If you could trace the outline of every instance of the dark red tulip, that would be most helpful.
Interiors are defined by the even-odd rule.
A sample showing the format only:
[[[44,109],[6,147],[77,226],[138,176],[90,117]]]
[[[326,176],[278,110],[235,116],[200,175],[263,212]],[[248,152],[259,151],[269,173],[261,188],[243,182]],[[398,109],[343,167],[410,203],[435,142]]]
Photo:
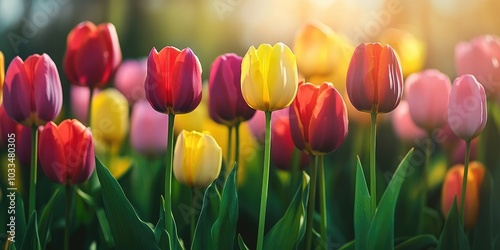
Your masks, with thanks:
[[[104,86],[109,80],[120,63],[122,58],[118,37],[114,25],[110,23],[104,23],[97,26],[91,22],[87,21],[78,24],[74,29],[72,29],[67,38],[67,46],[64,61],[64,69],[67,76],[71,83],[92,88]]]
[[[386,113],[395,109],[401,100],[403,92],[403,79],[401,66],[394,50],[388,45],[383,46],[379,43],[364,43],[356,47],[350,62],[346,79],[347,91],[350,101],[357,110],[367,112]]]
[[[201,101],[202,94],[201,65],[198,59],[191,49],[187,48],[180,51],[176,47],[167,46],[159,52],[154,48],[151,51],[148,58],[147,75],[145,82],[145,87],[146,97],[152,107],[159,112],[169,114],[180,114],[192,112],[198,106]]]
[[[241,90],[241,66],[242,58],[234,54],[225,54],[216,58],[211,68],[209,82],[209,113],[211,118],[218,123],[230,126],[232,126],[236,123],[248,120],[255,114],[255,110],[249,107],[243,98]]]
[[[335,89],[331,83],[324,83],[318,86],[308,83],[300,83],[296,97],[290,108],[290,125],[293,139],[297,148],[304,150],[314,155],[330,153],[336,150],[342,145],[346,138],[348,130],[348,122],[346,106],[339,92]]]
[[[40,134],[39,143],[39,159],[44,172],[50,180],[66,185],[67,184],[73,185],[81,183],[87,180],[95,169],[94,146],[93,139],[90,130],[77,120],[72,120],[68,119],[61,122],[59,126],[52,122],[48,123]]]

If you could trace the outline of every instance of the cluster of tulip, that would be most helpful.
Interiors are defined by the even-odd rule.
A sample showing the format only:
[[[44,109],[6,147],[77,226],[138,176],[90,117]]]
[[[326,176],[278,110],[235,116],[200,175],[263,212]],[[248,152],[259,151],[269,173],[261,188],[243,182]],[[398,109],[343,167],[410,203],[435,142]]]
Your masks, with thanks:
[[[441,209],[453,229],[444,229],[440,239],[422,235],[403,242],[403,246],[446,247],[449,230],[459,235],[475,226],[478,216],[480,191],[488,171],[480,162],[469,162],[471,151],[487,122],[487,94],[500,92],[495,84],[500,78],[500,39],[488,36],[457,46],[457,67],[459,75],[452,84],[448,76],[433,68],[412,74],[420,67],[404,51],[398,55],[393,47],[376,43],[364,43],[354,47],[327,27],[317,23],[308,24],[298,32],[294,53],[286,44],[251,46],[243,57],[230,53],[217,57],[211,67],[208,85],[208,100],[202,100],[202,65],[191,48],[179,49],[169,46],[158,51],[153,47],[146,61],[122,61],[118,36],[113,25],[82,22],[68,34],[64,66],[65,75],[71,83],[71,106],[74,118],[55,123],[63,106],[63,92],[58,70],[48,54],[32,55],[25,60],[14,58],[3,75],[4,58],[0,52],[0,83],[4,82],[0,115],[1,138],[10,133],[16,133],[20,142],[31,146],[22,158],[30,159],[28,224],[24,239],[14,247],[42,249],[49,243],[50,224],[45,216],[53,199],[45,207],[42,218],[37,219],[37,167],[38,161],[48,179],[63,185],[66,190],[66,205],[64,247],[69,250],[71,233],[71,210],[75,192],[99,211],[98,198],[106,214],[99,217],[99,224],[109,247],[124,249],[182,249],[189,238],[191,248],[232,249],[237,245],[242,249],[248,249],[241,236],[236,235],[239,209],[236,182],[237,169],[248,163],[240,149],[246,135],[239,130],[252,131],[256,138],[264,142],[263,164],[258,162],[262,173],[256,249],[330,247],[332,226],[328,223],[327,193],[324,157],[340,148],[348,137],[349,119],[370,124],[369,157],[369,190],[359,160],[356,170],[354,216],[354,240],[341,247],[347,249],[394,248],[394,211],[401,184],[400,178],[393,178],[381,199],[377,195],[376,141],[378,114],[395,111],[392,117],[395,133],[405,140],[410,141],[447,130],[465,142],[464,161],[448,170],[442,186]],[[125,174],[133,163],[122,152],[131,119],[130,145],[140,154],[150,157],[166,154],[164,188],[158,224],[154,230],[140,219],[129,201],[116,180]],[[298,190],[283,218],[266,231],[266,219],[271,165],[300,174],[291,182]],[[175,204],[172,173],[178,182],[194,191],[204,190],[203,205],[197,221],[192,213],[190,237],[180,240],[173,210]],[[222,145],[212,131],[178,130],[176,139],[174,129],[199,125],[189,113],[199,116],[202,107],[204,116],[227,128],[227,145]],[[428,146],[423,167],[423,183],[429,180],[430,150]],[[396,171],[396,177],[408,171],[412,149]],[[99,89],[107,85],[114,75],[116,88]],[[393,39],[400,33],[390,33],[386,39]],[[423,45],[414,41],[415,46],[419,51]],[[134,106],[129,119],[129,104]],[[361,112],[369,113],[369,121]]]

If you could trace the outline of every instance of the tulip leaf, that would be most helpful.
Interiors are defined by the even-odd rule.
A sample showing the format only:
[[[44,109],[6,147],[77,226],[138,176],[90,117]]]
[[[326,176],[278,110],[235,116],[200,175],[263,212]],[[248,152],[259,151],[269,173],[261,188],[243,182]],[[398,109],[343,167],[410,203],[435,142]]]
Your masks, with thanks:
[[[309,188],[309,177],[307,174],[303,173],[301,185],[299,187],[294,197],[284,215],[271,229],[264,238],[264,249],[293,249],[296,244],[302,239],[305,233],[305,223],[307,197]]]
[[[239,213],[238,200],[238,196],[236,186],[236,179],[237,165],[235,164],[225,183],[220,204],[219,215],[213,226],[211,230],[211,234],[213,239],[213,247],[216,249],[234,249],[234,242],[236,235],[236,230],[238,219]]]
[[[483,180],[480,191],[480,200],[477,223],[473,231],[473,236],[472,249],[480,249],[484,250],[493,249],[492,222],[492,186],[493,180],[488,170],[486,170],[484,175]]]
[[[396,204],[402,184],[407,177],[408,168],[410,164],[410,160],[412,159],[413,149],[411,149],[399,165],[382,197],[374,215],[367,237],[367,244],[373,249],[394,249],[394,217]]]
[[[107,219],[114,237],[114,241],[117,249],[159,249],[155,242],[155,238],[152,229],[144,222],[139,218],[136,212],[124,193],[119,184],[106,167],[95,157],[96,166],[96,170],[102,190],[103,201]]]
[[[154,235],[156,244],[161,247],[162,250],[166,250],[170,249],[175,250],[183,250],[184,248],[178,237],[177,232],[177,227],[173,215],[171,214],[172,221],[173,223],[174,237],[171,237],[164,228],[164,224],[165,222],[164,218],[165,210],[165,206],[164,208],[165,201],[162,196],[161,198],[160,217],[154,230]],[[173,238],[175,239],[172,243],[171,240]]]
[[[468,241],[463,228],[461,220],[459,216],[456,199],[456,196],[453,202],[452,206],[448,215],[436,249],[440,250],[452,249],[461,250],[470,249]]]
[[[9,246],[15,245],[16,249],[20,249],[24,239],[25,235],[26,227],[27,227],[26,222],[24,206],[23,200],[20,194],[21,193],[16,192],[15,195],[16,202],[15,211],[15,220],[16,218],[15,224],[16,222],[15,229],[15,244],[10,244]],[[5,197],[6,201],[10,199],[10,197]],[[7,207],[7,210],[9,210],[9,218],[11,215],[10,216],[10,211]],[[12,194],[11,192],[9,195]]]
[[[50,237],[50,230],[52,219],[54,204],[57,199],[59,193],[61,188],[57,188],[59,189],[56,189],[51,198],[43,210],[42,213],[40,220],[39,227],[39,234],[41,246],[44,250],[45,249],[46,243],[49,241]]]
[[[24,250],[41,250],[42,248],[40,244],[39,234],[38,233],[37,212],[33,211],[32,215],[31,215],[27,225],[26,230],[21,248],[19,249]]]
[[[428,234],[424,234],[422,235],[418,235],[416,236],[406,240],[399,244],[395,247],[395,250],[412,250],[429,249],[433,249],[437,244],[437,238],[432,235]]]
[[[346,243],[339,248],[339,250],[350,250],[355,249],[355,240],[351,240],[353,241],[350,241]]]
[[[220,201],[216,201],[219,199],[211,199],[211,197],[218,197],[216,187],[216,183],[214,182],[208,186],[206,190],[203,198],[203,202],[200,214],[197,223],[195,231],[192,249],[205,249],[209,246],[213,246],[212,236],[206,233],[211,231],[212,226],[217,219],[218,211],[213,211],[215,210],[211,203],[217,203],[217,207],[220,205]]]
[[[356,184],[355,191],[354,216],[354,222],[355,238],[358,243],[356,247],[359,249],[366,249],[367,239],[368,233],[371,223],[371,213],[370,196],[366,182],[363,170],[359,157],[357,159]]]
[[[239,233],[238,235],[238,243],[240,250],[249,250],[248,246],[245,244],[243,239]]]
[[[107,246],[111,248],[114,247],[113,235],[112,234],[104,209],[98,206],[95,201],[93,197],[86,193],[82,190],[80,188],[76,188],[76,193],[81,200],[87,204],[87,205],[95,210],[96,216],[105,242],[106,242]]]

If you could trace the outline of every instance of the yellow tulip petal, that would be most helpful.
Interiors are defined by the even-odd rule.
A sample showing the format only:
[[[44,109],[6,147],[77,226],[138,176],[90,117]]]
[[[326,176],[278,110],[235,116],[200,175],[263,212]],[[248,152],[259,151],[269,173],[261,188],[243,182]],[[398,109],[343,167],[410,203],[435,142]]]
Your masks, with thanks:
[[[273,52],[270,59],[269,78],[268,77],[269,87],[269,94],[272,98],[270,108],[271,111],[282,109],[290,105],[294,98],[295,98],[298,86],[298,76],[295,56],[289,48],[284,43],[277,43],[273,48]]]

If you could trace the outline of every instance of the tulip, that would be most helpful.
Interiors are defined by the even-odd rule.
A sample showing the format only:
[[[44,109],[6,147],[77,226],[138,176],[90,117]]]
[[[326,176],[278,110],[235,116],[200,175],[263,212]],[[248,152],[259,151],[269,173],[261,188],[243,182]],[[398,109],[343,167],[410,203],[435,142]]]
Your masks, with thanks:
[[[128,131],[129,125],[129,112],[128,101],[120,92],[115,89],[106,89],[106,90],[99,92],[95,97],[92,104],[91,121],[91,126],[96,142],[103,142],[107,145],[113,147],[111,148],[120,146]]]
[[[276,167],[283,170],[292,170],[294,152],[296,148],[292,138],[292,135],[290,129],[290,121],[288,115],[274,119],[272,127],[271,146],[271,160]],[[299,161],[298,165],[300,169],[304,169],[305,167],[309,165],[309,158],[306,153],[300,151]],[[287,111],[289,110],[283,109]]]
[[[175,154],[173,168],[175,177],[179,182],[192,188],[205,188],[217,178],[221,170],[222,158],[222,150],[214,138],[210,135],[194,131],[190,132],[183,130],[179,135],[174,150]]]
[[[486,95],[483,87],[476,79],[473,75],[466,74],[457,78],[454,82],[450,95],[448,111],[448,122],[452,130],[456,135],[464,140],[469,141],[479,135],[486,125],[487,119]]]
[[[3,98],[2,92],[4,80],[5,75],[4,74],[4,56],[1,50],[0,52],[0,104],[2,101],[2,96]]]
[[[88,124],[88,113],[90,94],[90,89],[86,87],[74,85],[70,85],[70,101],[72,116],[84,124]],[[94,96],[101,91],[98,89],[93,89],[93,96]]]
[[[398,106],[392,114],[392,126],[396,135],[402,140],[410,142],[414,142],[416,140],[424,138],[426,135],[426,131],[417,126],[412,119],[410,113],[409,109],[408,104],[405,100],[402,100]]]
[[[91,131],[77,120],[73,120],[67,119],[60,123],[59,126],[52,122],[47,123],[40,135],[39,142],[39,158],[42,169],[50,180],[66,185],[66,184],[73,185],[81,183],[87,180],[90,176],[95,168],[94,151],[94,146]]]
[[[266,131],[265,124],[265,112],[257,110],[255,114],[248,122],[248,126],[250,130],[251,134],[256,141],[262,144],[266,143],[265,142],[265,135]],[[290,109],[287,108],[279,110],[272,112],[271,116],[273,121],[278,120],[284,118],[289,119],[289,110]]]
[[[4,106],[1,102],[0,104],[0,145],[3,149],[5,146],[6,148],[9,143],[9,138],[13,136],[12,135],[16,133],[17,128],[18,124],[9,117],[5,110]]]
[[[387,113],[395,109],[401,99],[403,92],[403,80],[401,67],[395,51],[388,45],[383,46],[378,43],[363,43],[356,48],[349,65],[346,81],[348,97],[355,108],[361,111],[374,113]]]
[[[284,43],[278,43],[273,46],[266,44],[261,44],[256,50],[254,46],[251,46],[245,55],[242,62],[241,87],[243,97],[249,106],[256,110],[271,111],[282,109],[290,105],[296,95],[298,84],[298,78],[296,60],[295,56],[289,48]]]
[[[71,83],[82,86],[86,86],[92,88],[96,88],[104,86],[109,80],[120,63],[122,58],[118,37],[114,25],[110,23],[104,23],[96,26],[92,22],[86,21],[79,24],[71,30],[67,38],[67,46],[64,61],[64,69],[67,76]]]
[[[412,73],[420,71],[424,65],[425,61],[425,43],[421,40],[420,40],[411,33],[407,31],[393,28],[389,28],[384,30],[379,39],[381,43],[386,44],[390,44],[396,52],[399,57],[402,69],[403,76],[407,76]]]
[[[339,92],[335,89],[331,83],[324,83],[318,86],[308,83],[301,83],[299,86],[297,96],[290,109],[290,124],[292,136],[296,146],[301,150],[304,150],[314,155],[325,154],[332,152],[338,149],[343,143],[347,137],[348,123],[346,106]]]
[[[3,88],[3,101],[6,112],[13,120],[26,126],[32,126],[43,125],[56,118],[61,109],[63,100],[62,89],[60,80],[56,66],[50,57],[46,54],[40,55],[36,54],[27,58],[25,62],[19,57],[14,58],[8,67]]]
[[[131,105],[141,99],[145,99],[144,81],[145,81],[147,73],[147,60],[127,60],[122,63],[116,72],[115,79],[115,86],[127,99]]]
[[[132,147],[141,154],[150,155],[159,155],[165,152],[167,144],[167,127],[164,125],[168,123],[168,117],[154,110],[146,100],[139,100],[133,107],[131,118],[131,127],[130,138]]]
[[[174,47],[167,46],[159,52],[154,48],[150,52],[147,65],[147,76],[144,85],[147,99],[151,105],[156,111],[167,114],[182,114],[191,112],[199,105],[202,96],[201,65],[198,59],[191,49],[187,48],[180,51]]]
[[[470,167],[468,171],[467,184],[465,196],[465,218],[464,222],[465,228],[471,229],[476,223],[479,211],[480,197],[480,191],[485,172],[485,167],[480,162],[471,162]],[[444,216],[446,217],[453,203],[455,196],[458,204],[462,204],[462,196],[461,192],[464,175],[464,165],[458,164],[448,170],[442,186],[441,209]]]
[[[474,75],[483,86],[488,93],[495,93],[496,96],[500,96],[500,88],[498,83],[500,82],[500,37],[493,35],[484,35],[477,37],[468,42],[461,42],[456,45],[455,50],[455,63],[457,75],[470,74]]]
[[[446,122],[446,114],[448,109],[449,95],[451,88],[451,83],[448,76],[436,70],[432,69],[417,73],[411,74],[406,80],[406,84],[405,94],[411,116],[415,124],[429,132],[434,129],[442,127]]]
[[[216,58],[213,64],[210,72],[209,87],[209,113],[212,119],[217,122],[229,126],[233,126],[241,122],[249,120],[255,114],[255,110],[249,107],[243,98],[241,91],[241,66],[242,58],[234,54],[225,54]]]

